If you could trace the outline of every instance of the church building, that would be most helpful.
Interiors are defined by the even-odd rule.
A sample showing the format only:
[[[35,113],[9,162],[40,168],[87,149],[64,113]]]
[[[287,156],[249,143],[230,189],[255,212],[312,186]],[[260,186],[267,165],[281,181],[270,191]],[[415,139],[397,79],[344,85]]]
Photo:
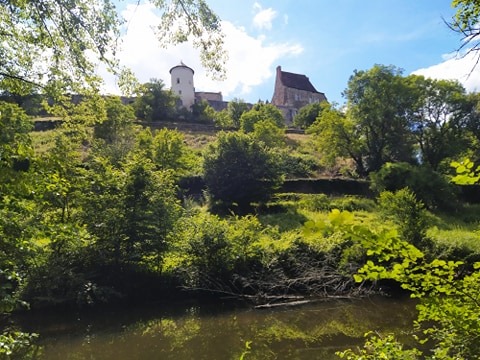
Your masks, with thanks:
[[[325,94],[316,90],[307,76],[283,71],[279,65],[276,70],[276,77],[273,97],[271,103],[279,108],[283,113],[286,120],[287,124],[291,124],[293,118],[301,107],[311,103],[318,102],[327,101]]]

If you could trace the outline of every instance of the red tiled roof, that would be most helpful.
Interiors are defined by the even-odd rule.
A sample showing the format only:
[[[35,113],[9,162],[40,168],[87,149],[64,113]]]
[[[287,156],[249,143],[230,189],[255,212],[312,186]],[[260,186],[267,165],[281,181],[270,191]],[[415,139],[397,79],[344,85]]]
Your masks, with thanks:
[[[309,79],[305,75],[297,74],[281,71],[281,81],[284,86],[297,89],[311,92],[318,93],[318,92],[311,83]]]

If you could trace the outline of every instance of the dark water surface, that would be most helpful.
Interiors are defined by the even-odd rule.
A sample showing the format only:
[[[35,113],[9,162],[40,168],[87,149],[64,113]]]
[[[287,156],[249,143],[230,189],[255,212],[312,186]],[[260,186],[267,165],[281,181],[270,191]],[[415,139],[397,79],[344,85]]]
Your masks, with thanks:
[[[173,307],[159,304],[146,306],[134,306],[127,308],[111,308],[79,313],[39,312],[32,311],[18,319],[25,330],[40,333],[42,359],[99,359],[125,360],[140,359],[173,359],[177,360],[206,359],[239,359],[246,350],[246,343],[250,342],[250,349],[243,359],[336,359],[334,352],[363,344],[363,333],[373,330],[400,334],[410,329],[415,313],[414,305],[409,299],[397,300],[379,298],[358,300],[332,300],[296,307],[256,310],[251,308],[234,306],[230,304],[198,305],[184,303]]]

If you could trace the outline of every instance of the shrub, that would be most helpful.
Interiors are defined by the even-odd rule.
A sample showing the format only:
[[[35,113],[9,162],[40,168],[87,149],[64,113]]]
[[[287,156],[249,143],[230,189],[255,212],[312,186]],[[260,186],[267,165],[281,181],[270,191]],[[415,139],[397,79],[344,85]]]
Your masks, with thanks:
[[[217,141],[209,146],[204,156],[204,177],[208,192],[212,200],[211,208],[218,207],[231,210],[234,206],[240,212],[251,209],[252,203],[262,203],[267,201],[280,184],[282,180],[277,158],[274,153],[262,146],[249,136],[241,133],[220,133]]]
[[[296,152],[292,152],[292,149],[287,148],[279,151],[279,156],[281,157],[281,161],[282,173],[284,173],[287,178],[308,178],[313,176],[320,168],[317,158],[313,156],[308,154],[304,154]]]
[[[311,194],[301,200],[299,204],[300,207],[310,211],[326,211],[330,209],[330,201],[329,197],[325,194]]]
[[[277,127],[282,128],[285,126],[285,121],[283,117],[282,112],[272,104],[264,104],[260,103],[255,105],[251,110],[243,112],[240,118],[240,127],[244,133],[249,133],[254,131],[254,125],[258,122],[264,120],[269,120],[273,122]]]
[[[408,187],[425,206],[430,209],[449,210],[454,210],[457,206],[458,202],[454,186],[448,182],[445,177],[427,167],[420,166],[416,166],[406,163],[387,163],[378,171],[370,175],[372,189],[379,194],[383,191],[396,191]]]
[[[391,218],[398,227],[399,230],[404,239],[417,246],[424,242],[426,235],[427,224],[428,224],[426,211],[422,202],[418,201],[414,193],[406,187],[393,193],[386,191],[381,193],[379,199],[379,203],[381,210],[385,217]]]
[[[232,269],[233,263],[232,245],[228,237],[228,226],[227,222],[213,215],[204,214],[193,219],[195,223],[191,230],[187,245],[186,253],[190,259],[191,267],[190,273],[195,276],[199,286],[207,286],[208,279],[213,279],[220,280],[225,278]]]
[[[372,211],[376,206],[374,200],[363,197],[351,195],[347,195],[339,198],[332,199],[330,205],[330,209],[338,209],[344,211]]]
[[[311,125],[312,125],[322,112],[325,107],[326,109],[327,103],[325,102],[320,103],[316,102],[307,105],[301,108],[295,116],[293,121],[294,125],[303,129],[307,129]]]

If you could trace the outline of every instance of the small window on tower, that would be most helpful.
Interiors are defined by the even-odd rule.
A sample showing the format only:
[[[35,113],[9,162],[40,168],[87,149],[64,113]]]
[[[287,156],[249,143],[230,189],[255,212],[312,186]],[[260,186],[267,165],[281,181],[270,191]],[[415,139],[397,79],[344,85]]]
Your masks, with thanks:
[[[179,95],[183,94],[182,93],[181,89],[180,91],[179,89]]]
[[[176,82],[177,80],[177,84],[180,84],[180,78],[177,78]]]

